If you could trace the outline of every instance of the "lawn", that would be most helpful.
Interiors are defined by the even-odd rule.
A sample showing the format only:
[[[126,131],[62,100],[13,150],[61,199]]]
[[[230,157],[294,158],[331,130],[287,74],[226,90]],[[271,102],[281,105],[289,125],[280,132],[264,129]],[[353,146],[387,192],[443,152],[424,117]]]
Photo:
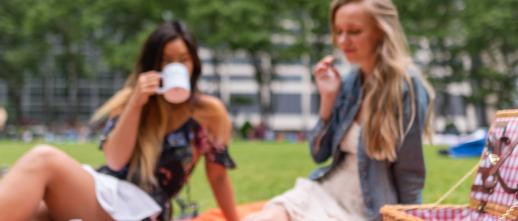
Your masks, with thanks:
[[[239,168],[230,172],[235,190],[237,201],[241,203],[251,202],[268,199],[283,192],[293,186],[296,177],[306,177],[316,166],[311,160],[305,143],[254,142],[236,141],[231,144],[231,153]],[[438,147],[425,146],[425,156],[427,167],[427,178],[424,193],[424,203],[433,203],[478,162],[478,158],[466,159],[453,159],[438,155]],[[200,163],[190,181],[190,186],[192,197],[200,206],[202,211],[216,206],[205,176],[203,163]],[[81,162],[97,166],[103,163],[102,153],[97,148],[96,143],[87,143],[83,144],[54,144]],[[10,165],[33,145],[19,142],[0,141],[0,166],[6,166]],[[471,180],[467,181],[443,203],[468,203]],[[185,193],[181,193],[184,198]]]

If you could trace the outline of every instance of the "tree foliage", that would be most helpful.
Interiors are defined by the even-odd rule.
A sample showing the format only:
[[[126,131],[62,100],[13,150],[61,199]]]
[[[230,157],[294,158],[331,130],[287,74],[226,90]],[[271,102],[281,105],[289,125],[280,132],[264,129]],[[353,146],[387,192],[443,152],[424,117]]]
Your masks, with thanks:
[[[99,73],[97,67],[101,66],[109,73],[130,73],[144,39],[157,25],[166,20],[179,19],[186,21],[203,46],[214,52],[213,63],[216,67],[226,59],[223,55],[231,55],[237,52],[245,53],[254,69],[254,75],[260,88],[261,112],[265,119],[271,109],[271,81],[275,79],[275,64],[301,60],[309,69],[323,56],[332,52],[329,35],[329,1],[299,0],[274,1],[270,0],[177,0],[171,1],[151,0],[147,1],[129,0],[84,0],[70,1],[48,0],[3,0],[0,4],[0,78],[8,84],[9,96],[8,104],[11,114],[21,113],[21,92],[27,76],[46,78],[59,75],[68,81],[68,101],[73,108],[77,103],[77,82],[79,78],[94,77]],[[493,1],[475,0],[415,0],[411,1],[393,0],[399,9],[402,23],[415,53],[428,53],[427,59],[417,59],[436,89],[446,100],[449,96],[447,89],[452,82],[467,82],[472,88],[471,93],[465,96],[465,101],[476,105],[479,109],[480,119],[485,120],[484,111],[486,107],[504,108],[516,106],[516,82],[518,73],[518,23],[518,0],[497,0]],[[446,104],[438,104],[439,111],[446,113]]]

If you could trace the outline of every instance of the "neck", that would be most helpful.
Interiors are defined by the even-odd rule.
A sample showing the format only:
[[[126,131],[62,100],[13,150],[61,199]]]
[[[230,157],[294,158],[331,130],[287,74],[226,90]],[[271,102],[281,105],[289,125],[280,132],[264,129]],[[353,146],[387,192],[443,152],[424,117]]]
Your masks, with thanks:
[[[170,124],[168,130],[169,131],[177,130],[178,129],[186,123],[192,116],[192,110],[189,104],[188,103],[174,104],[169,103],[169,109],[170,115],[168,116],[175,116],[170,118]]]
[[[376,61],[376,59],[374,58],[372,59],[368,59],[370,60],[366,61],[362,64],[360,66],[361,71],[364,76],[365,80],[366,79],[373,73],[375,67]]]

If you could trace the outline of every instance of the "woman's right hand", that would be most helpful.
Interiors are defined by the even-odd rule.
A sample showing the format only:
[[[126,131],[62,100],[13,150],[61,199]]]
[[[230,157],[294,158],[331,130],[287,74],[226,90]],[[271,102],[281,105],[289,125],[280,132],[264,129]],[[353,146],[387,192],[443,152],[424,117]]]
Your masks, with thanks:
[[[155,71],[150,71],[139,74],[137,81],[130,99],[130,103],[139,107],[143,107],[148,101],[150,96],[156,94],[160,84],[160,74]]]
[[[341,85],[341,81],[340,76],[337,70],[332,65],[334,58],[330,55],[323,58],[315,67],[314,72],[317,88],[320,94],[320,108],[319,113],[321,120],[328,121],[332,113],[332,110],[335,103],[336,98],[339,92]]]
[[[336,68],[332,66],[332,64],[335,58],[329,54],[321,60],[314,68],[314,75],[316,82],[317,88],[319,92],[321,97],[336,96],[338,93],[340,88],[341,82],[340,76]]]

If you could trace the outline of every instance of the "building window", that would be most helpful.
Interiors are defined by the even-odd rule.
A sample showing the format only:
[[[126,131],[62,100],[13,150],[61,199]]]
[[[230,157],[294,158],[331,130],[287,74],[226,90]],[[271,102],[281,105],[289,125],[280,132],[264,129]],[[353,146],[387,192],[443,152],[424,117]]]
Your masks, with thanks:
[[[313,93],[312,95],[311,93],[310,109],[310,113],[313,114],[318,114],[319,110],[320,100],[320,95],[318,94]]]
[[[277,93],[278,94],[273,94],[272,101],[273,109],[273,113],[286,114],[302,114],[301,99],[301,95],[299,94],[289,93],[285,93],[281,94]]]
[[[230,76],[230,80],[231,82],[238,81],[254,81],[255,83],[255,78],[252,76]]]
[[[276,75],[274,78],[274,80],[281,82],[300,82],[302,81],[302,77],[300,76],[288,76]]]
[[[245,113],[249,113],[254,114],[259,113],[260,108],[259,105],[258,95],[257,94],[253,94],[235,93],[236,94],[231,94],[230,99],[230,109],[229,111],[233,114]]]

